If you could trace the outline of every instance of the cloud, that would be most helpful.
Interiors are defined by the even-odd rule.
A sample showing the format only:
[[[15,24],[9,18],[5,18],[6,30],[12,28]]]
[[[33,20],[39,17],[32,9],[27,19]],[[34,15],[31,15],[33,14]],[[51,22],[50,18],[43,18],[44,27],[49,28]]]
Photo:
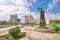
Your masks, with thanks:
[[[39,19],[39,13],[37,16],[35,12],[31,12],[29,9],[30,6],[32,6],[32,4],[37,2],[37,0],[0,0],[0,20],[9,20],[10,19],[10,15],[15,14],[19,15],[18,16],[19,19],[21,16],[27,15],[31,15],[35,18],[33,19]],[[47,10],[48,12],[48,10],[53,8],[56,4],[58,1],[56,0],[55,2],[54,0],[50,3],[49,4]],[[49,19],[49,14],[46,14],[46,18]],[[57,14],[58,16],[55,18],[59,18],[60,17],[59,14]],[[51,14],[51,15],[55,16],[52,14]],[[46,2],[45,0],[44,2]],[[53,16],[53,18],[54,18],[54,17]]]
[[[49,21],[50,20],[60,20],[60,13],[52,14],[46,13],[45,16],[45,20],[48,25]]]
[[[31,12],[30,15],[32,15],[34,17],[35,21],[36,19],[40,19],[40,15],[38,13],[38,16],[35,12]]]
[[[59,16],[60,18],[60,13],[55,12],[57,13],[55,14],[49,12],[53,10],[53,9],[56,10],[57,7],[58,9],[57,5],[59,4],[59,0],[52,0],[48,5],[47,10],[46,8],[45,18],[46,16],[46,21],[51,20],[49,19],[53,20],[56,19],[60,20],[60,19]],[[56,8],[54,8],[55,6]]]
[[[18,18],[19,18],[24,15],[28,15],[32,13],[32,14],[34,13],[29,10],[30,5],[31,7],[33,2],[34,3],[38,0],[29,0],[31,1],[25,0],[0,0],[0,20],[8,20],[10,15],[15,14],[19,15],[18,16]],[[36,14],[35,12],[34,16]]]
[[[47,7],[46,11],[47,13],[50,9],[50,12],[53,8],[54,7],[58,4],[59,0],[52,0],[48,5],[48,9]]]
[[[46,13],[45,15],[46,21],[53,20],[57,20],[55,19],[60,20],[60,13],[52,14]]]

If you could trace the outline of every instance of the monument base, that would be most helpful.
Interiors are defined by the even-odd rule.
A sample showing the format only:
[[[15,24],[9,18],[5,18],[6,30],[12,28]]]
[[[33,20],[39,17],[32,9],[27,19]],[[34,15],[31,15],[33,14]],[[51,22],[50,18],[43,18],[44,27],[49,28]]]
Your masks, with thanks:
[[[49,29],[45,26],[40,26],[39,30],[40,29]]]
[[[52,29],[38,29],[35,31],[46,33],[56,33],[56,30]]]
[[[38,28],[37,31],[41,32],[52,33],[56,32],[56,30],[49,28],[45,26],[40,26],[39,30]]]

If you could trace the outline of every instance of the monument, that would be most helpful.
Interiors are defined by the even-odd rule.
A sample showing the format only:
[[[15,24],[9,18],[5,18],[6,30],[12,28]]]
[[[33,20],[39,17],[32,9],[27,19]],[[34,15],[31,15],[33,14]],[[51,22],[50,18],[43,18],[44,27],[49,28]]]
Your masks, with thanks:
[[[38,8],[38,10],[40,13],[40,21],[39,26],[40,24],[40,28],[44,29],[48,28],[46,26],[45,17],[44,10],[43,12],[42,8]]]
[[[49,33],[53,32],[57,32],[53,29],[49,28],[46,27],[45,17],[44,10],[43,12],[42,8],[38,8],[38,10],[40,13],[40,21],[39,26],[40,24],[40,29],[37,31],[44,32],[51,32]]]

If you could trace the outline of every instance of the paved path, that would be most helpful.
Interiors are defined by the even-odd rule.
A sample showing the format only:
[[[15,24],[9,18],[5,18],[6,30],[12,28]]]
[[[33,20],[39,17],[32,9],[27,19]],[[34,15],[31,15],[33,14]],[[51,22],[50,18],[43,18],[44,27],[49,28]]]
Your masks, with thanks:
[[[28,39],[33,40],[60,40],[60,36],[58,34],[54,33],[44,33],[38,32],[31,30],[24,30],[27,28],[21,28],[21,32],[27,32],[27,37],[25,37],[19,40],[30,40]],[[0,36],[8,34],[8,29],[12,28],[10,27],[11,28],[0,29]],[[32,28],[30,28],[30,27],[27,29],[36,29],[31,27]],[[14,27],[15,27],[15,26],[14,25]]]
[[[11,26],[13,27],[4,28],[0,29],[0,36],[3,36],[9,34],[8,31],[9,29],[14,27],[16,26]]]
[[[23,38],[19,40],[30,40],[26,37]]]
[[[15,26],[11,26],[13,27],[4,28],[0,28],[0,36],[3,36],[9,34],[8,31],[10,28],[17,27]],[[27,30],[21,29],[22,32],[27,32]]]
[[[31,40],[60,40],[60,36],[58,34],[54,33],[43,33],[32,31],[31,31],[27,33],[27,37]]]

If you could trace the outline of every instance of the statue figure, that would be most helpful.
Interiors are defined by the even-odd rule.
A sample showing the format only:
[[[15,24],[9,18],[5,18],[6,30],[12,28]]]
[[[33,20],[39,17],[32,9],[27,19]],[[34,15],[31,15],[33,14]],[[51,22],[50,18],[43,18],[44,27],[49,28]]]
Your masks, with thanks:
[[[43,12],[42,8],[38,8],[38,10],[40,13],[40,24],[39,22],[40,28],[46,28],[45,16],[44,11]]]

